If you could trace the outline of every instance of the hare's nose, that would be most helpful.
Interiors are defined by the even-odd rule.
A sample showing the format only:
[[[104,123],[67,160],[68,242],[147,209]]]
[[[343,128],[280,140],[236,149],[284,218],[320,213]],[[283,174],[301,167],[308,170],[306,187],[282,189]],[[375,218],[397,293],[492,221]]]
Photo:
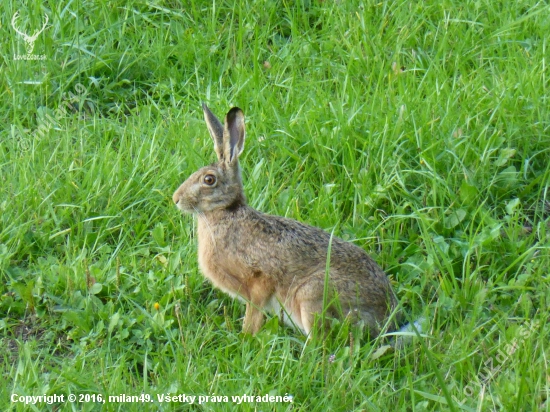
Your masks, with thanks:
[[[176,192],[174,193],[172,198],[174,203],[177,205],[180,199],[179,198],[178,192]]]

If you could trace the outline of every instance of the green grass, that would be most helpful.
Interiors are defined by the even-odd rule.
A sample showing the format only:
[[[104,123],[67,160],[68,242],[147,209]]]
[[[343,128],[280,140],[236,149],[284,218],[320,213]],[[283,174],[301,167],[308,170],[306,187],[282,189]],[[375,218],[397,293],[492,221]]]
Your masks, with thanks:
[[[130,395],[151,394],[222,395],[292,395],[294,403],[246,403],[239,410],[364,411],[528,411],[549,410],[550,198],[550,24],[548,4],[525,1],[364,2],[342,1],[177,2],[3,2],[0,23],[2,65],[0,120],[0,410],[34,410],[188,410],[180,404],[157,403],[24,405],[10,402],[11,395],[75,394]],[[287,216],[319,226],[365,248],[390,275],[401,303],[412,319],[424,315],[430,322],[429,336],[396,352],[373,356],[384,342],[362,340],[344,324],[332,339],[310,341],[271,318],[255,338],[240,334],[244,306],[212,288],[198,272],[193,218],[180,215],[170,197],[186,176],[215,158],[199,104],[204,101],[221,117],[233,104],[243,108],[247,119],[247,141],[241,162],[249,204],[265,212]],[[14,54],[25,54],[24,40],[11,28],[11,17],[19,10],[18,28],[30,34],[42,25],[44,12],[49,15],[49,27],[37,38],[33,53],[48,57],[38,61],[14,60]],[[189,410],[235,410],[233,403],[207,403]]]

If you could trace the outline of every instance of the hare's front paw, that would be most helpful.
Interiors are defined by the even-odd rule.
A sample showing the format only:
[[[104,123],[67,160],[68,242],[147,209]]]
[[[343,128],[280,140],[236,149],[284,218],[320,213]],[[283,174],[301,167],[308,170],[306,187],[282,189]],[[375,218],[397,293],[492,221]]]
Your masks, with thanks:
[[[243,325],[243,332],[248,333],[253,335],[257,333],[263,324],[263,320],[264,316],[260,309],[254,306],[250,302],[246,304],[246,310]]]

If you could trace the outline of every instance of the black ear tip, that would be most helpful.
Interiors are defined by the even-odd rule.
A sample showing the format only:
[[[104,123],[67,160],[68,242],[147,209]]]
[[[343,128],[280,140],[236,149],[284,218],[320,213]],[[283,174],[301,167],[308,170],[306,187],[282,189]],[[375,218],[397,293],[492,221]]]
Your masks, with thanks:
[[[202,108],[204,111],[209,110],[209,109],[205,102],[202,102]]]
[[[242,110],[238,107],[232,107],[227,114],[227,118],[228,120],[237,118],[238,117],[244,117],[244,114]]]

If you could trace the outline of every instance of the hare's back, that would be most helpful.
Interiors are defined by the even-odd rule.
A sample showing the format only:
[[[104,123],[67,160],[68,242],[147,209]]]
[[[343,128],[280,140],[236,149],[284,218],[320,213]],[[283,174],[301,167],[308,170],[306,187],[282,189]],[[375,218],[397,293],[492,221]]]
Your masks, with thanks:
[[[265,245],[267,249],[281,258],[285,257],[294,263],[301,263],[310,268],[325,268],[329,257],[331,272],[337,273],[341,276],[349,277],[358,280],[372,278],[386,280],[385,274],[373,259],[361,248],[353,243],[347,242],[335,236],[321,229],[292,219],[257,213],[254,226],[256,228],[249,233],[258,232],[254,238],[254,243]]]

